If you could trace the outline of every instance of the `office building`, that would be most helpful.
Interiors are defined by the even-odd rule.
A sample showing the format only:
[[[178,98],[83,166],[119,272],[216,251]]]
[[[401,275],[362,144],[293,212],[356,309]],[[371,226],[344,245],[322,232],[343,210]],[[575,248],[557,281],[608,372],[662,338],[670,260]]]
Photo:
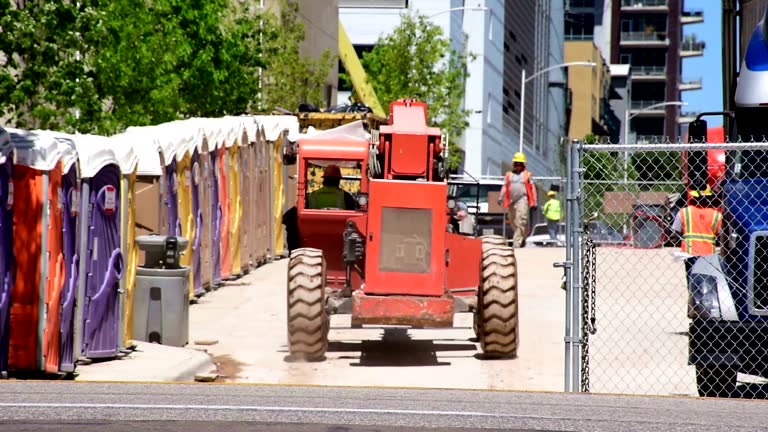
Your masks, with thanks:
[[[566,14],[566,38],[571,40],[592,38],[611,64],[630,65],[631,83],[630,117],[628,142],[642,141],[677,140],[680,134],[680,125],[693,119],[678,105],[673,105],[668,102],[679,102],[683,91],[699,90],[703,87],[701,78],[682,78],[682,59],[703,55],[704,42],[697,40],[695,35],[683,37],[682,25],[704,22],[702,11],[684,11],[684,0],[568,0]]]
[[[529,74],[563,62],[563,0],[517,0],[513,2],[498,0],[339,0],[339,18],[359,55],[373,47],[379,37],[393,30],[400,22],[400,14],[417,12],[427,16],[449,37],[454,48],[459,48],[466,33],[468,50],[477,56],[468,66],[469,76],[465,88],[464,108],[470,110],[469,126],[462,137],[455,137],[463,151],[464,169],[472,175],[500,175],[510,165],[513,154],[519,149],[519,121],[521,105],[521,67]],[[560,68],[537,76],[526,84],[524,146],[530,169],[539,176],[560,175],[560,144],[565,135],[565,74]],[[340,86],[338,100],[342,104],[351,92]]]

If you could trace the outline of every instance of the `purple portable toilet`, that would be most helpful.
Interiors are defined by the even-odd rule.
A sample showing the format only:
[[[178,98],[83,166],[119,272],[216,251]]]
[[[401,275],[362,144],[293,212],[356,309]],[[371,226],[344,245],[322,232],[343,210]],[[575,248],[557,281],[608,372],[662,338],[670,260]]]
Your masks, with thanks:
[[[75,339],[76,355],[88,358],[108,358],[117,356],[120,348],[120,296],[119,289],[124,267],[124,260],[121,249],[120,210],[121,173],[118,160],[106,137],[90,135],[76,135],[75,140],[81,171],[81,204],[79,230],[79,249],[78,288],[75,307]]]
[[[60,371],[65,372],[71,372],[75,371],[74,342],[74,307],[77,290],[78,270],[79,264],[77,252],[78,224],[78,217],[80,210],[80,188],[79,169],[77,163],[73,163],[69,170],[65,170],[62,180],[63,201],[65,211],[62,218],[63,232],[63,245],[62,249],[64,257],[66,273],[62,295],[60,326]]]
[[[219,180],[218,157],[216,151],[218,145],[211,146],[210,157],[210,163],[209,167],[211,180],[210,184],[211,190],[212,239],[213,265],[213,276],[211,286],[215,287],[221,284],[221,251],[220,246],[222,209],[219,198]]]
[[[191,189],[192,203],[191,202],[192,213],[195,218],[195,237],[193,241],[193,257],[192,264],[194,271],[194,294],[199,297],[205,293],[202,284],[202,269],[201,242],[203,234],[203,213],[200,204],[200,183],[202,179],[200,165],[200,155],[198,150],[198,146],[195,146],[191,161],[192,165],[191,175],[192,175]]]
[[[10,139],[10,134],[0,127],[0,374],[7,375],[8,367],[10,314],[10,296],[13,283],[13,214],[12,210],[13,204],[13,186],[12,182],[13,150]]]

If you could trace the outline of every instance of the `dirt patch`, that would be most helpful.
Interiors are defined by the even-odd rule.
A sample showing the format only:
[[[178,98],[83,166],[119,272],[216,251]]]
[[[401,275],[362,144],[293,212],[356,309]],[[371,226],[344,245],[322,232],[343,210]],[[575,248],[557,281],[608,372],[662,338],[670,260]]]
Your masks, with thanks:
[[[234,359],[228,355],[212,356],[211,357],[213,362],[217,369],[218,376],[213,382],[235,382],[239,377],[245,364]]]

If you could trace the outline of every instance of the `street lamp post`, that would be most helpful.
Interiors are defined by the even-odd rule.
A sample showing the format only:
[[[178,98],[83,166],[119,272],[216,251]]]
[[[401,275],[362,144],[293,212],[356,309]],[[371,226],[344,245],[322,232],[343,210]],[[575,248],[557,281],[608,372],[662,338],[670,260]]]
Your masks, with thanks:
[[[638,111],[634,114],[630,116],[629,113],[631,106],[631,101],[625,110],[624,135],[623,140],[624,144],[628,144],[629,119],[630,120],[639,114],[646,112],[659,107],[673,105],[683,106],[687,105],[687,102],[675,101],[670,102],[664,102],[652,105],[644,108]]]
[[[594,62],[580,61],[578,62],[569,62],[548,67],[537,72],[526,78],[526,73],[525,68],[522,68],[521,77],[521,99],[520,114],[519,137],[519,152],[523,151],[524,120],[525,108],[525,84],[532,79],[541,74],[554,69],[572,66],[586,66],[595,67],[598,65]]]
[[[428,19],[430,19],[434,17],[442,14],[460,10],[479,11],[484,11],[488,10],[488,7],[475,6],[473,7],[458,7],[447,9],[442,11],[426,17]]]
[[[629,113],[631,106],[631,101],[625,110],[624,133],[623,141],[625,145],[629,144],[628,142],[629,120],[640,114],[651,110],[655,108],[672,105],[683,106],[689,105],[687,102],[675,101],[670,102],[664,102],[652,105],[639,110],[630,116]],[[627,174],[628,176],[628,151],[625,150],[624,155],[624,183],[628,181]],[[637,143],[637,139],[635,139],[635,143]]]

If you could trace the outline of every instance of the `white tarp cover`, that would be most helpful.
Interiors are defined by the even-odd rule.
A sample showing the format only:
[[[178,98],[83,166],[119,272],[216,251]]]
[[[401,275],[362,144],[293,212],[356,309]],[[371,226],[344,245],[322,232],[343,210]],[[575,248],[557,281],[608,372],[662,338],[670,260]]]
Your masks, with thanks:
[[[139,156],[134,147],[134,138],[125,133],[118,134],[108,137],[110,145],[118,158],[121,174],[128,175],[137,170],[139,161]]]
[[[81,178],[92,178],[103,168],[108,165],[112,164],[120,166],[119,160],[114,150],[110,144],[109,137],[99,135],[83,134],[65,134],[57,131],[60,136],[66,137],[74,141],[76,151],[80,166],[80,172]]]
[[[161,148],[166,148],[170,149],[168,154],[172,154],[178,161],[182,160],[187,153],[191,155],[198,146],[201,145],[203,138],[203,132],[199,126],[184,120],[179,120],[161,124],[157,126],[157,138]]]
[[[178,155],[176,153],[188,143],[182,137],[177,127],[168,122],[163,124],[147,126],[136,126],[128,127],[124,133],[137,137],[134,146],[140,158],[138,171],[140,175],[160,175],[162,172],[160,165],[160,159],[152,155],[152,152],[158,153],[162,156],[162,160],[167,167]]]
[[[254,119],[257,125],[260,125],[263,127],[266,140],[274,142],[279,136],[282,131],[287,129],[289,137],[299,133],[300,129],[299,124],[298,117],[287,115],[272,115],[268,116],[264,115],[259,116],[242,116],[245,117],[250,117]],[[251,125],[250,121],[246,124],[246,128],[251,128],[256,129],[256,125]],[[251,136],[249,130],[249,137]]]
[[[0,164],[5,163],[6,159],[13,148],[10,139],[10,133],[4,128],[0,127]]]
[[[371,134],[365,131],[362,120],[357,120],[357,121],[342,125],[332,129],[324,130],[317,130],[312,126],[308,127],[306,134],[297,132],[288,134],[288,139],[293,142],[297,142],[302,139],[308,137],[326,139],[330,139],[331,140],[340,138],[345,139],[358,139],[368,141],[370,141]]]
[[[67,173],[77,159],[77,154],[71,136],[56,131],[40,130],[27,130],[8,128],[10,135],[11,144],[16,152],[16,164],[42,171],[52,171],[59,162],[63,163],[63,172]]]
[[[244,124],[241,122],[230,120],[230,117],[216,118],[196,118],[182,120],[182,122],[187,122],[195,127],[200,129],[206,138],[208,145],[207,149],[202,148],[202,140],[197,144],[198,152],[214,151],[223,146],[230,147],[234,144],[234,142],[242,137],[243,131],[247,131]]]
[[[142,176],[152,176],[157,177],[161,176],[163,172],[158,144],[152,133],[152,129],[148,126],[142,127],[130,127],[122,134],[124,139],[130,141],[135,152],[138,157],[137,175]]]

